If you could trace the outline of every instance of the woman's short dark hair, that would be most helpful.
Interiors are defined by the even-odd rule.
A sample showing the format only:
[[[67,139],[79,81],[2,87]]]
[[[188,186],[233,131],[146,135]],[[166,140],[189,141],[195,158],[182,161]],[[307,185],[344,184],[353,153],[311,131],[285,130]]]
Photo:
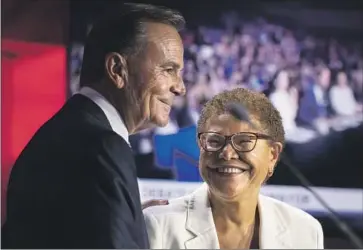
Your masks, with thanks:
[[[93,82],[101,80],[104,75],[104,60],[106,55],[111,52],[118,52],[124,56],[136,55],[141,52],[145,45],[146,41],[146,32],[145,23],[150,22],[164,23],[172,26],[179,31],[184,28],[185,24],[184,17],[177,11],[163,7],[145,4],[126,3],[117,8],[113,8],[109,10],[98,20],[94,22],[86,40],[85,45],[81,75],[81,87],[91,81]]]
[[[275,142],[279,142],[285,145],[285,134],[281,116],[279,112],[265,95],[261,93],[243,88],[235,88],[235,89],[223,92],[216,95],[203,106],[200,117],[198,121],[197,132],[201,132],[201,130],[212,116],[226,113],[226,106],[231,102],[240,104],[247,108],[248,113],[258,120],[262,128]]]

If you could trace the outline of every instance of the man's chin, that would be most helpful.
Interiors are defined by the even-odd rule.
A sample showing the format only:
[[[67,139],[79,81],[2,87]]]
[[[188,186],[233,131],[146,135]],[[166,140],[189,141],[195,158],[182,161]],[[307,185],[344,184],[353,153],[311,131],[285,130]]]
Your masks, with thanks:
[[[169,121],[169,119],[156,119],[154,123],[153,123],[155,127],[166,127],[168,125]]]
[[[150,123],[147,123],[143,125],[137,130],[140,131],[147,130],[148,129],[152,129],[156,127],[154,124]]]
[[[155,117],[156,118],[150,119],[149,120],[149,121],[144,123],[140,128],[140,130],[149,129],[151,129],[159,127],[165,127],[167,126],[169,122],[169,118],[165,119],[163,119]]]

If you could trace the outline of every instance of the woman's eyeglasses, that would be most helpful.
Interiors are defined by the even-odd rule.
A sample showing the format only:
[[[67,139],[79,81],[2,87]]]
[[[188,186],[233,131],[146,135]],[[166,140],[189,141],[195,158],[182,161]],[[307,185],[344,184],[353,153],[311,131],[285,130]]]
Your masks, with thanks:
[[[215,132],[202,132],[198,134],[198,138],[203,149],[208,152],[215,152],[220,150],[225,147],[227,143],[231,142],[232,147],[239,152],[248,152],[252,151],[255,147],[258,139],[270,140],[273,139],[269,136],[264,134],[248,132],[242,132],[234,134],[229,136],[225,136]]]

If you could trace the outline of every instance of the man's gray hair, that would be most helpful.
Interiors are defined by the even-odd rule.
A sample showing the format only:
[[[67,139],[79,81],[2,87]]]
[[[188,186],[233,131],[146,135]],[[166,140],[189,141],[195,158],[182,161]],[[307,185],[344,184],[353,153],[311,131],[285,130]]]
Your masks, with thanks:
[[[185,19],[178,11],[163,7],[146,4],[125,3],[118,7],[110,9],[98,20],[93,23],[86,40],[81,75],[81,86],[90,81],[98,81],[104,76],[104,59],[108,52],[118,52],[127,57],[131,55],[136,55],[142,51],[146,43],[146,22],[152,22],[163,23],[172,26],[179,31],[183,29],[185,25]]]

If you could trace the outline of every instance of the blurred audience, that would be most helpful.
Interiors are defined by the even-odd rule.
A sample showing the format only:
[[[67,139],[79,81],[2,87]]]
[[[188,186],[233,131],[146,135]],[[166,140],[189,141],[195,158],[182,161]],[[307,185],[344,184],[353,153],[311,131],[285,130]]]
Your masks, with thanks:
[[[362,44],[358,41],[350,41],[346,38],[322,38],[316,37],[306,31],[294,30],[267,21],[261,18],[250,20],[243,19],[236,13],[225,13],[221,19],[220,27],[200,26],[194,29],[184,30],[183,35],[185,50],[185,60],[184,79],[187,89],[187,96],[176,101],[169,126],[165,128],[148,132],[147,136],[141,135],[135,137],[134,144],[141,154],[152,152],[152,135],[157,134],[175,133],[179,128],[196,124],[202,106],[216,94],[237,87],[243,87],[264,92],[281,113],[286,133],[286,141],[301,142],[306,142],[319,135],[323,135],[335,130],[341,130],[355,126],[362,122],[363,85],[363,67]],[[77,81],[77,74],[78,70],[76,66],[72,71],[73,79],[72,84]],[[73,56],[76,64],[79,60],[78,56]],[[350,120],[344,119],[348,116],[356,118]],[[80,54],[83,49],[79,48]]]
[[[359,43],[346,41],[342,42],[338,39],[328,39],[318,38],[308,34],[302,35],[298,32],[266,21],[261,18],[248,21],[240,19],[236,13],[223,15],[222,24],[225,28],[207,27],[200,27],[195,30],[187,30],[184,35],[185,41],[185,54],[186,64],[184,76],[189,85],[187,96],[188,104],[195,121],[203,104],[217,93],[237,87],[242,87],[265,92],[270,98],[282,115],[288,141],[307,142],[319,134],[324,135],[331,131],[349,127],[356,123],[337,123],[336,117],[341,116],[338,110],[348,112],[347,107],[354,106],[357,113],[361,110],[363,83],[359,73],[362,73],[362,48]],[[343,69],[348,79],[353,79],[345,85],[345,94],[331,85]],[[336,99],[331,101],[333,94]],[[345,103],[345,99],[351,99]]]

